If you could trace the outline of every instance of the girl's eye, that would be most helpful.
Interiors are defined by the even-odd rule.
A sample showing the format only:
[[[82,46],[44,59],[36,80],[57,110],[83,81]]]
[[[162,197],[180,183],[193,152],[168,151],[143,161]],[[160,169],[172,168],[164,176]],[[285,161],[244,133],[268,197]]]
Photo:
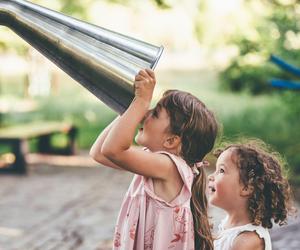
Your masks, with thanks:
[[[158,117],[158,113],[156,109],[153,109],[152,112],[152,116],[156,117],[157,118]]]
[[[219,171],[219,173],[224,173],[225,172],[224,169],[220,168]]]

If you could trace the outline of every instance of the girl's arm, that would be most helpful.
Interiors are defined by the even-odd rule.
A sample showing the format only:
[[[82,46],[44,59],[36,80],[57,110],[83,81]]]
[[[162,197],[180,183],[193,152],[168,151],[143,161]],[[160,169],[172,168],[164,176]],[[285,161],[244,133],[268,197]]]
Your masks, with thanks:
[[[108,134],[103,144],[102,149],[103,155],[117,165],[128,171],[149,177],[166,180],[178,174],[174,164],[168,156],[162,154],[147,152],[137,147],[131,146],[137,126],[142,120],[146,114],[149,108],[156,80],[155,81],[155,76],[153,71],[147,69],[145,70],[141,70],[135,79],[135,97],[130,106],[111,129]]]
[[[118,116],[103,130],[96,140],[91,148],[89,153],[92,158],[96,161],[106,166],[111,167],[117,169],[121,169],[122,171],[122,168],[121,168],[107,158],[102,154],[101,150],[103,143],[109,132],[112,128],[117,122],[120,117],[121,116]]]

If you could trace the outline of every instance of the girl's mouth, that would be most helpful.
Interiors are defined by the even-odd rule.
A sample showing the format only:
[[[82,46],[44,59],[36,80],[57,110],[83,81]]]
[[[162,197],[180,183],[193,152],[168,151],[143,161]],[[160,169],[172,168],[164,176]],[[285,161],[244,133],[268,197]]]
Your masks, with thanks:
[[[144,124],[142,122],[138,124],[137,128],[138,132],[144,131],[143,130],[143,126]]]

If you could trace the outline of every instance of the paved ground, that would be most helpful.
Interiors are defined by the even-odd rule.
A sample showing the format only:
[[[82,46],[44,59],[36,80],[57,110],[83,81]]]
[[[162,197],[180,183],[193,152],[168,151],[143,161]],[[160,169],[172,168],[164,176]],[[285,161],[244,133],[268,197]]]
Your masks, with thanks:
[[[122,199],[131,179],[131,174],[102,167],[95,168],[95,164],[91,161],[76,159],[77,163],[85,162],[87,167],[73,167],[74,161],[58,158],[59,163],[63,162],[64,167],[43,164],[31,165],[27,176],[20,176],[0,175],[0,250],[103,250],[110,249],[113,229]],[[289,226],[272,230],[273,249],[300,249],[300,222],[298,217]],[[223,215],[221,211],[216,209],[211,209],[211,213],[217,222]]]

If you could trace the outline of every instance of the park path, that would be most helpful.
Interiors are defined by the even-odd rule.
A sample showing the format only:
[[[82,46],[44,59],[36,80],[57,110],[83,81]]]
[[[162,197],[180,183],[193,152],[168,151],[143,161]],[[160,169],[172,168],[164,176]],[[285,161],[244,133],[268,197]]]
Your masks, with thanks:
[[[106,250],[111,248],[113,229],[123,197],[133,175],[129,173],[99,166],[89,161],[88,167],[75,167],[51,166],[43,164],[31,165],[27,176],[0,175],[0,250]],[[280,249],[296,250],[300,249],[300,222],[298,218],[291,221],[290,225],[272,230],[273,250]],[[223,217],[223,213],[215,208],[211,208],[210,212],[216,224]]]

